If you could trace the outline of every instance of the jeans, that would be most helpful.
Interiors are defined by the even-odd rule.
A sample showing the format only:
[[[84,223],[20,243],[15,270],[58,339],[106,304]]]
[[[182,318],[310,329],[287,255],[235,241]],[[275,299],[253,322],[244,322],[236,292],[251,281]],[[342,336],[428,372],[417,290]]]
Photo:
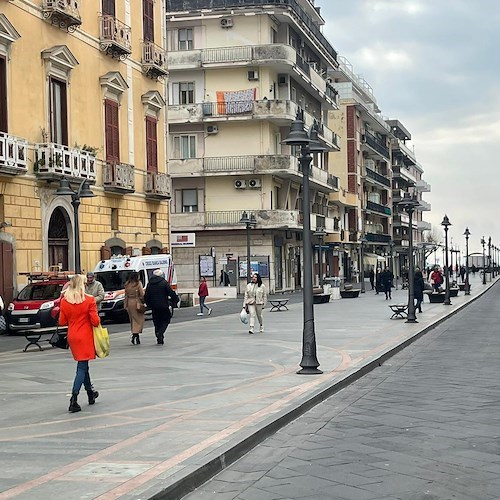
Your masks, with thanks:
[[[210,310],[210,308],[205,304],[206,296],[199,296],[200,312],[203,313],[204,308],[208,310]]]
[[[85,389],[88,391],[92,390],[92,386],[89,373],[89,366],[88,361],[77,361],[77,368],[73,386],[72,393],[74,394],[78,394],[82,385],[84,385]]]

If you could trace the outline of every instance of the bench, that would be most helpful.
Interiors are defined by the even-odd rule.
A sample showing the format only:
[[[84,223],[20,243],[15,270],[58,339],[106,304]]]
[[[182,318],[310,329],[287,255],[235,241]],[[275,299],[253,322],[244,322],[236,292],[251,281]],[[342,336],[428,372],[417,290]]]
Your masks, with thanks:
[[[38,347],[40,351],[44,349],[42,347],[39,342],[48,342],[57,329],[57,327],[53,326],[52,327],[48,327],[31,330],[27,330],[22,333],[28,342],[22,352],[26,352],[29,347],[33,345]],[[67,327],[62,327],[58,330],[62,333],[67,332]],[[41,338],[45,335],[48,335],[48,338]]]
[[[270,312],[277,311],[288,310],[287,305],[289,299],[275,299],[273,300],[269,300],[270,303],[272,307],[271,306]]]
[[[389,307],[392,311],[393,313],[390,319],[397,318],[406,319],[407,317],[407,313],[408,305],[406,304],[390,304]]]
[[[359,296],[360,290],[358,289],[349,289],[347,290],[341,290],[340,293],[341,297],[344,298],[358,298]]]
[[[321,288],[313,288],[313,303],[315,304],[328,303],[330,300],[330,294],[327,294],[323,293],[323,289]]]

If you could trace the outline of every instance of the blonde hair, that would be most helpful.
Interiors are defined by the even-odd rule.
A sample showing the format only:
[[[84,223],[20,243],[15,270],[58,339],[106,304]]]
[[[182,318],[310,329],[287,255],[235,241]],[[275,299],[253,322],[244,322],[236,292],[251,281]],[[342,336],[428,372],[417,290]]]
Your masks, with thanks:
[[[67,301],[72,304],[78,304],[82,303],[85,299],[85,287],[87,280],[86,276],[81,274],[75,274],[71,279],[68,287],[65,291],[64,296]]]

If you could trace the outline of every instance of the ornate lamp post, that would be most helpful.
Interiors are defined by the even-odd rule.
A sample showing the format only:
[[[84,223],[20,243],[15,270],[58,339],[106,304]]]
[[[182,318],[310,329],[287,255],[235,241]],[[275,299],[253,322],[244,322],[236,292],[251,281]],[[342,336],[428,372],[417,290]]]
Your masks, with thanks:
[[[322,249],[324,241],[324,239],[327,233],[326,232],[324,227],[318,227],[314,233],[313,235],[319,237],[320,241],[319,250],[319,257],[318,255],[319,261],[319,284],[322,289],[323,287],[323,274]]]
[[[445,215],[441,224],[444,228],[445,234],[445,269],[446,285],[444,305],[451,305],[450,297],[449,280],[449,276],[448,253],[448,227],[452,225],[448,219],[447,215]]]
[[[397,203],[399,207],[403,209],[409,216],[409,236],[408,259],[409,269],[408,282],[408,313],[406,323],[417,323],[415,312],[414,293],[414,266],[413,243],[413,214],[415,210],[419,205],[418,201],[413,198],[409,193],[405,193],[403,199]]]
[[[296,119],[292,122],[289,136],[281,143],[294,147],[301,147],[301,153],[299,161],[302,171],[303,181],[302,185],[303,203],[303,250],[304,254],[303,271],[304,278],[303,295],[303,328],[301,369],[297,374],[320,374],[323,372],[318,369],[319,364],[316,354],[316,345],[314,321],[312,266],[311,231],[310,215],[311,211],[309,185],[310,166],[312,159],[311,153],[323,153],[329,150],[320,144],[317,138],[316,126],[311,127],[310,136],[305,132],[302,113],[298,111]]]
[[[488,268],[490,275],[490,281],[492,280],[491,271],[491,235],[488,239]]]
[[[361,288],[360,292],[365,294],[365,284],[364,263],[364,245],[367,241],[367,239],[363,236],[360,240],[360,272]]]
[[[253,213],[248,214],[244,211],[240,219],[239,223],[246,225],[246,234],[247,256],[247,260],[246,264],[247,270],[247,283],[251,282],[250,269],[251,271],[250,252],[250,229],[253,229],[256,225],[256,219]]]
[[[79,223],[79,215],[80,199],[94,197],[95,195],[91,190],[89,181],[86,179],[82,180],[76,192],[72,189],[69,181],[65,177],[61,178],[59,186],[56,191],[55,194],[59,196],[71,196],[71,205],[73,206],[74,218],[74,253],[75,272],[80,275],[81,271],[80,239]]]
[[[468,243],[470,234],[471,234],[467,226],[464,233],[465,237],[466,243],[466,272],[465,291],[465,295],[470,295],[469,273],[469,254]]]
[[[486,283],[486,265],[485,248],[486,242],[483,235],[481,240],[481,244],[483,249],[483,277],[482,284],[485,285]]]

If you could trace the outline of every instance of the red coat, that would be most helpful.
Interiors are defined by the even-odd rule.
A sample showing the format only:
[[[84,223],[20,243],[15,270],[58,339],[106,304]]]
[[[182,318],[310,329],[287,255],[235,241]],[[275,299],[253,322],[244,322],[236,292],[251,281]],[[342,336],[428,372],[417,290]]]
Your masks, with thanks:
[[[86,295],[84,302],[77,304],[71,304],[64,297],[61,302],[59,321],[59,325],[63,326],[68,325],[68,342],[74,358],[77,361],[84,361],[96,358],[93,334],[93,326],[98,326],[100,321],[94,296]]]
[[[198,294],[201,298],[203,296],[205,297],[209,295],[207,283],[205,282],[201,282],[199,286],[199,289]]]

